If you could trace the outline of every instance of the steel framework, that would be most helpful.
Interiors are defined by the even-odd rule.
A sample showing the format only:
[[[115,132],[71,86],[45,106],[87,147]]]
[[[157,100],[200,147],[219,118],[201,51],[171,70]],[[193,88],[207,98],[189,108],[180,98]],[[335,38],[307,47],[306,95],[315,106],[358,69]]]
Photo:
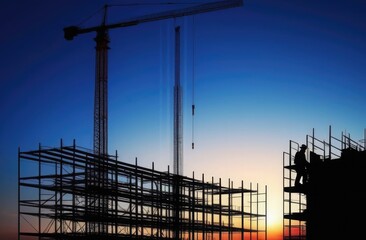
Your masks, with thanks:
[[[189,177],[174,174],[169,171],[158,171],[154,169],[154,162],[151,168],[141,167],[136,164],[131,164],[119,161],[117,153],[113,156],[107,154],[101,162],[101,156],[90,150],[76,146],[75,142],[70,146],[64,146],[61,140],[60,147],[54,148],[40,146],[37,150],[18,151],[18,239],[207,239],[267,239],[267,186],[260,190],[257,184],[245,188],[243,180],[238,188],[229,178],[226,186],[221,180],[205,179],[204,173],[199,180],[193,175]],[[106,173],[108,177],[97,179],[88,177],[91,168],[93,172]],[[100,205],[98,200],[108,204]]]

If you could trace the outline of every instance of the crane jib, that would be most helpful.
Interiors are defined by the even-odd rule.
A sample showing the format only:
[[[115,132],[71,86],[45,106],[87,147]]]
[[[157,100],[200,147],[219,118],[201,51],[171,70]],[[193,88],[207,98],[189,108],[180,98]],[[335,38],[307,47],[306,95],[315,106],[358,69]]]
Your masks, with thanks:
[[[64,38],[67,40],[72,40],[76,36],[83,33],[87,33],[95,31],[116,28],[132,26],[147,22],[162,20],[172,18],[188,16],[207,12],[216,11],[229,8],[239,7],[243,5],[243,0],[224,0],[226,1],[221,1],[202,4],[199,5],[181,9],[177,9],[153,14],[146,15],[123,21],[118,23],[110,24],[102,24],[98,26],[86,28],[82,28],[75,26],[71,26],[64,28]]]

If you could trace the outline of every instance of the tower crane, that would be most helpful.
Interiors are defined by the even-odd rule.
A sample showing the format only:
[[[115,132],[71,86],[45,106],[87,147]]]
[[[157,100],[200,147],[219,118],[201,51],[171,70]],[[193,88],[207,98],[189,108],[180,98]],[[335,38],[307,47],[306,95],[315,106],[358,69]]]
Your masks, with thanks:
[[[108,33],[110,29],[129,27],[144,23],[172,18],[176,18],[193,15],[230,8],[239,7],[243,5],[243,0],[220,0],[222,1],[209,2],[185,8],[141,16],[120,22],[111,24],[106,23],[107,10],[108,4],[104,8],[104,15],[102,23],[98,26],[83,28],[76,26],[69,26],[64,28],[64,38],[69,41],[74,39],[78,35],[95,32],[96,36],[94,39],[96,43],[96,59],[94,109],[94,128],[93,143],[94,153],[99,161],[87,169],[86,177],[90,188],[95,190],[88,198],[86,205],[86,211],[88,214],[97,212],[97,216],[92,216],[86,223],[86,231],[91,234],[99,234],[106,235],[109,230],[107,222],[97,222],[91,219],[106,219],[108,215],[108,198],[101,193],[108,183],[108,173],[103,162],[108,153],[108,52],[110,39]],[[175,134],[174,138],[178,140],[176,148],[174,151],[174,156],[181,156],[182,147],[178,145],[182,144],[181,118],[181,112],[182,114],[181,103],[173,105],[175,106],[174,112],[175,116],[174,130]],[[175,209],[175,215],[178,219],[175,221],[176,227],[175,235],[174,239],[179,239],[179,207]],[[179,77],[176,72],[176,86],[179,86]],[[180,94],[180,90],[175,90],[178,94],[178,98]],[[179,161],[181,160],[177,157],[174,161]],[[174,188],[179,192],[179,186]],[[179,63],[176,56],[176,65]],[[182,164],[177,162],[176,167]]]
[[[230,8],[239,7],[243,5],[243,0],[221,0],[223,1],[210,2],[180,9],[167,11],[154,14],[146,15],[134,18],[120,22],[111,24],[106,24],[107,4],[105,7],[104,17],[101,25],[92,27],[82,28],[75,26],[69,26],[64,28],[64,38],[67,40],[72,40],[79,35],[92,32],[96,32],[96,36],[94,39],[96,42],[96,68],[95,85],[94,108],[94,136],[93,141],[94,153],[98,155],[103,156],[108,154],[108,62],[109,36],[108,31],[111,29],[128,27],[148,22],[193,15]]]

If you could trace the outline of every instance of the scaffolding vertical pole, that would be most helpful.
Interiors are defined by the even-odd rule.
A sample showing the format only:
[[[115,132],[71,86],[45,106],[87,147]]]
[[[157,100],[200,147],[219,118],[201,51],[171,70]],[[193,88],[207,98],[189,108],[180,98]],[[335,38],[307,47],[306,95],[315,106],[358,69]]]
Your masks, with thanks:
[[[41,145],[39,144],[38,161],[38,239],[41,239],[41,150]],[[55,220],[56,222],[56,219]]]
[[[256,201],[256,224],[257,240],[258,240],[259,230],[259,187],[257,182],[256,193],[257,196]]]
[[[130,195],[129,200],[129,219],[131,219],[131,221],[129,221],[129,238],[132,239],[132,223],[133,225],[132,216],[132,173],[130,172],[128,176],[129,178],[129,184],[128,182],[129,190],[129,197]]]
[[[118,216],[118,183],[118,153],[116,149],[115,156],[115,189],[115,236],[119,235],[118,234],[118,220],[117,222]]]
[[[202,202],[203,206],[202,211],[202,224],[203,222],[202,231],[202,240],[205,240],[205,226],[206,228],[205,221],[205,189],[204,174],[202,174]]]
[[[192,213],[192,221],[193,225],[192,232],[192,240],[196,239],[195,238],[195,211],[196,207],[195,204],[196,202],[195,195],[196,197],[195,193],[196,189],[195,188],[195,179],[194,170],[192,174],[193,181],[192,198],[193,203],[192,210],[193,208]]]
[[[142,199],[140,201],[140,216],[141,222],[144,218],[144,213],[143,209],[144,205],[144,191],[143,184],[144,186],[143,179],[144,181],[143,176],[144,178],[143,174],[141,174],[140,179],[140,185],[141,183],[140,192],[140,197],[138,198]],[[142,238],[146,237],[144,235],[144,224],[141,224],[141,238]]]
[[[267,185],[265,185],[265,240],[267,240],[268,235],[267,234],[267,229],[268,231],[267,226],[267,212],[268,214],[267,210],[268,212],[267,205]]]
[[[85,155],[85,160],[86,158],[84,169],[84,185],[85,189],[84,194],[85,201],[84,202],[85,206],[84,207],[86,216],[88,216],[89,212],[89,208],[88,204],[89,200],[88,193],[88,158],[89,160],[88,155]],[[87,217],[85,220],[85,235],[89,235],[88,234],[90,230],[89,229],[90,225],[89,221],[90,221]]]
[[[17,188],[18,192],[18,216],[17,214],[18,222],[18,240],[20,240],[20,230],[21,232],[20,225],[20,181],[21,175],[20,158],[20,147],[18,147],[18,190]]]
[[[162,185],[163,178],[162,174],[160,174],[159,185],[160,190],[159,191],[159,198],[160,196],[158,215],[158,220],[159,224],[158,228],[158,232],[157,236],[159,240],[160,239],[162,238],[161,233],[162,235],[162,226],[163,208],[162,204],[163,198],[163,183]]]
[[[193,184],[189,183],[188,186],[188,239],[191,239],[192,225],[193,225],[192,222],[192,211],[193,213],[192,206],[192,189],[191,189],[194,183]]]
[[[190,188],[189,184],[185,182],[184,183],[182,179],[182,192],[181,197],[182,209],[181,226],[181,230],[183,234],[181,239],[185,239],[187,236],[187,229],[189,229],[189,223],[187,226],[187,216],[189,219],[189,210],[187,206],[188,203],[187,198],[189,194]],[[187,215],[188,213],[188,217]]]
[[[285,155],[286,156],[285,152],[283,152],[283,163],[282,174],[283,178],[282,185],[282,189],[286,189],[284,188],[288,185],[286,185],[286,177],[285,173],[286,159]],[[282,207],[283,215],[285,215],[285,211],[286,207],[285,203],[287,199],[286,198],[286,193],[284,190],[282,196],[283,196]],[[283,236],[286,236],[286,224],[287,222],[285,218],[283,216],[282,220],[282,224],[283,224],[282,228],[283,232]],[[289,186],[291,186],[291,178],[290,181]],[[291,160],[289,164],[291,167]],[[291,170],[290,171],[291,173]]]
[[[151,222],[150,233],[150,237],[153,238],[153,234],[154,226],[153,227],[154,219],[154,210],[155,200],[155,196],[153,187],[154,171],[154,162],[152,162],[151,175],[151,181],[150,185],[151,189],[151,210],[150,208],[151,214]]]
[[[242,179],[241,184],[241,240],[244,240],[244,183]]]
[[[138,230],[139,226],[138,221],[139,221],[138,214],[138,182],[137,165],[137,158],[135,158],[135,189],[134,193],[135,199],[135,223],[136,221],[135,228],[135,235],[138,240]]]
[[[232,208],[231,203],[231,181],[229,177],[228,182],[228,233],[227,231],[228,235],[228,239],[231,240],[231,206]]]
[[[328,152],[329,156],[329,160],[331,160],[331,149],[332,145],[331,144],[332,140],[331,129],[331,124],[329,127],[329,146],[328,144],[329,148],[329,154]]]
[[[214,177],[212,176],[211,193],[211,239],[213,239],[214,233]]]
[[[315,141],[314,143],[315,137],[315,130],[313,127],[312,132],[312,150],[314,153],[315,149]]]
[[[250,214],[251,212],[250,217],[250,230],[251,228],[250,235],[250,240],[252,240],[252,232],[253,234],[252,227],[253,216],[252,211],[253,213],[252,208],[252,194],[253,196],[252,189],[252,183],[250,183]]]
[[[182,234],[180,230],[181,226],[180,226],[182,214],[181,197],[181,187],[182,187],[180,183],[180,175],[176,174],[173,174],[172,178],[173,192],[173,199],[172,203],[173,209],[173,238],[177,240],[179,240]]]
[[[290,167],[292,164],[292,142],[290,139],[289,146],[289,159]],[[292,194],[289,194],[289,202],[288,200],[289,208],[289,212],[288,214],[292,215]],[[292,221],[293,220],[289,219],[289,227],[288,225],[289,237],[293,236],[292,235]],[[290,186],[292,186],[292,171],[290,171],[289,174],[290,182]],[[251,194],[250,195],[251,197]]]
[[[54,194],[55,198],[55,205],[54,203],[55,212],[54,229],[54,233],[57,234],[57,227],[58,211],[58,203],[57,196],[58,198],[58,193],[57,188],[58,190],[57,181],[58,183],[57,179],[58,177],[57,166],[57,162],[55,162],[55,175],[54,179],[55,183],[54,182],[55,186]],[[39,155],[41,152],[41,147],[39,143]]]
[[[76,172],[75,155],[75,138],[73,141],[73,146],[72,163],[73,167],[72,165],[73,171],[72,169],[73,174],[72,179],[72,219],[73,217],[72,226],[72,232],[75,233],[76,231],[76,223],[75,214],[76,208],[75,210],[76,198],[76,186],[75,188],[76,180]]]
[[[233,200],[234,198],[235,191],[231,191],[231,209],[232,209],[230,217],[231,217],[231,223],[230,227],[231,235],[230,239],[232,240],[233,238],[234,230],[233,232],[234,222],[234,218],[233,213],[234,215],[233,211],[235,211],[234,202]],[[231,183],[231,190],[234,190],[234,185],[232,180]]]
[[[219,178],[219,240],[222,240],[222,193],[221,178]]]
[[[227,198],[228,214],[227,219],[228,223],[227,228],[227,239],[230,240],[231,240],[231,227],[230,229],[231,223],[231,183],[230,185],[231,181],[229,177],[228,181],[228,185],[227,185],[228,187]]]
[[[64,233],[63,232],[63,158],[62,154],[63,148],[63,142],[61,138],[60,143],[61,154],[60,159],[60,193],[59,191],[60,197],[60,234]],[[41,171],[41,167],[40,165],[40,169]]]
[[[168,227],[166,227],[166,228],[168,232],[168,236],[170,240],[171,236],[171,233],[174,228],[174,226],[172,230],[171,224],[172,222],[171,217],[172,214],[174,218],[174,213],[171,212],[175,210],[174,209],[172,206],[172,191],[175,189],[172,189],[172,181],[171,179],[172,177],[170,173],[170,169],[168,165],[168,167],[167,184],[166,186],[168,187],[168,197],[167,208],[168,212],[166,218],[169,219],[168,222]],[[174,220],[173,223],[174,225]]]

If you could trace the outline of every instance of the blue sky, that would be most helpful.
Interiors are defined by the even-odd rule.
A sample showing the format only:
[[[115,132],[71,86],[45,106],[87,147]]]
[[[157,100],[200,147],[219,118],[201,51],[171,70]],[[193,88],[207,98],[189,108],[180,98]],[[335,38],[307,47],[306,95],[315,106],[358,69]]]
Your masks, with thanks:
[[[246,0],[243,7],[202,14],[197,16],[153,22],[122,29],[115,29],[110,31],[109,75],[109,152],[117,150],[121,161],[132,162],[138,157],[140,165],[150,166],[153,161],[157,169],[166,170],[168,165],[172,165],[172,132],[173,42],[174,26],[178,24],[182,27],[182,80],[184,96],[184,174],[190,176],[193,171],[217,178],[230,178],[240,185],[240,180],[267,185],[269,190],[269,222],[274,228],[282,224],[282,152],[287,151],[289,140],[304,142],[306,134],[311,134],[313,127],[319,138],[326,138],[329,124],[337,137],[344,130],[357,140],[364,139],[366,90],[366,3],[360,0],[335,1],[317,0],[277,0]],[[1,36],[0,95],[1,113],[0,136],[1,190],[0,237],[16,230],[17,149],[30,150],[37,148],[39,143],[45,146],[58,146],[60,139],[70,145],[74,138],[79,146],[92,148],[93,136],[93,102],[95,51],[94,33],[77,36],[72,42],[63,38],[63,27],[77,24],[100,9],[104,4],[125,3],[129,1],[31,1],[17,0],[4,2],[0,11],[2,32]],[[162,7],[114,7],[112,18],[133,16],[150,11],[161,11]],[[194,125],[195,150],[190,149],[192,138],[192,121],[190,110],[193,99],[196,106]],[[98,15],[85,24],[99,24]]]

